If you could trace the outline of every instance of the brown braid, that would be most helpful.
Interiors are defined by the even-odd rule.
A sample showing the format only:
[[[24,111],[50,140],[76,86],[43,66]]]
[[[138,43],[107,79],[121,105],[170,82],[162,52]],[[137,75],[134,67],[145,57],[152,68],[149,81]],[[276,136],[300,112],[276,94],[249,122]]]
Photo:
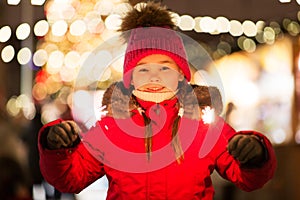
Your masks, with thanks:
[[[147,153],[147,155],[148,161],[149,161],[151,157],[152,147],[152,134],[153,136],[152,129],[151,120],[150,118],[146,116],[145,112],[142,112],[142,115],[144,120],[144,124],[146,128],[145,131],[145,149]]]
[[[174,150],[176,159],[178,164],[180,164],[183,159],[184,159],[184,155],[181,144],[178,134],[179,125],[180,123],[181,117],[178,115],[175,120],[172,129],[172,146]]]
[[[179,125],[181,118],[180,116],[177,116],[174,121],[172,129],[172,146],[175,153],[175,156],[178,163],[180,164],[184,157],[183,151],[181,145],[180,140],[177,133],[178,133]],[[145,149],[147,153],[147,155],[148,161],[149,161],[151,157],[152,147],[152,135],[153,137],[152,129],[151,120],[150,118],[146,116],[145,112],[142,112],[142,115],[144,120],[144,124],[146,128],[145,131]]]

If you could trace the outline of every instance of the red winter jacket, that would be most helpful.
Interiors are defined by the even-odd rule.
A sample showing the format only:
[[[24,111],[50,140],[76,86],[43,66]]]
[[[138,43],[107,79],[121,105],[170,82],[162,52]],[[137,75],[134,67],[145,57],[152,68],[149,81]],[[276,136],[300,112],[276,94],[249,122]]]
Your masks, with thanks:
[[[155,200],[166,199],[172,200],[185,199],[213,200],[214,190],[210,176],[215,169],[223,178],[230,181],[243,190],[250,191],[260,188],[273,176],[276,166],[275,154],[269,141],[264,135],[253,131],[237,132],[241,134],[255,134],[261,139],[266,149],[267,160],[259,166],[253,166],[249,168],[243,168],[228,152],[226,147],[230,138],[237,133],[218,116],[212,124],[204,124],[202,120],[196,120],[183,117],[180,122],[178,133],[179,138],[184,154],[184,159],[180,163],[176,161],[174,152],[171,146],[171,131],[174,120],[178,112],[176,100],[163,101],[160,105],[149,102],[140,102],[147,116],[151,117],[153,134],[152,143],[152,152],[149,161],[145,149],[143,118],[138,109],[134,109],[132,118],[117,119],[107,116],[97,122],[96,126],[81,135],[81,142],[74,148],[55,150],[45,149],[42,144],[43,134],[46,134],[49,126],[61,122],[58,120],[50,123],[41,128],[39,145],[41,170],[45,179],[56,188],[62,192],[77,193],[104,175],[109,179],[108,200],[122,200],[151,199]]]

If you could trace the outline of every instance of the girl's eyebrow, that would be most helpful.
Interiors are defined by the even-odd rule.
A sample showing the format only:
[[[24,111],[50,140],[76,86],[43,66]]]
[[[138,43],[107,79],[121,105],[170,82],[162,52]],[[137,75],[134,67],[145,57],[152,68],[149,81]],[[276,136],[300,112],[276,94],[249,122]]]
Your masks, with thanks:
[[[152,63],[155,64],[167,64],[165,63],[170,64],[175,64],[175,62],[174,61],[166,60],[162,60],[164,61],[160,61],[156,63]],[[150,63],[142,62],[140,63],[139,63],[135,66],[138,66],[146,64],[152,64]]]

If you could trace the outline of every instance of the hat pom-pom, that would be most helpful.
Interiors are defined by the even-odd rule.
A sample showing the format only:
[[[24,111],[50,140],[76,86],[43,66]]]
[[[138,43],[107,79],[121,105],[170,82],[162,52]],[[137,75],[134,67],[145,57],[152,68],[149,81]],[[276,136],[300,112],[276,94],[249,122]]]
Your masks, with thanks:
[[[141,4],[140,5],[135,7],[126,14],[122,20],[120,31],[124,32],[127,31],[137,28],[144,27],[162,27],[174,29],[176,28],[176,26],[173,21],[171,15],[170,11],[167,10],[167,8],[159,3],[151,2],[152,1],[145,3]]]

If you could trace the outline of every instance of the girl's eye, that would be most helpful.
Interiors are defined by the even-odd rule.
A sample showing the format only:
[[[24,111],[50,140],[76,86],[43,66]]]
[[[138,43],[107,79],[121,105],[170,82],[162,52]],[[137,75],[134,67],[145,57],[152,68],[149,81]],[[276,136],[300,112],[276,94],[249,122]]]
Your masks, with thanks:
[[[142,68],[138,70],[140,71],[138,72],[148,72],[148,69],[144,68]]]
[[[171,69],[170,68],[166,66],[165,66],[161,67],[162,72],[163,71]]]

